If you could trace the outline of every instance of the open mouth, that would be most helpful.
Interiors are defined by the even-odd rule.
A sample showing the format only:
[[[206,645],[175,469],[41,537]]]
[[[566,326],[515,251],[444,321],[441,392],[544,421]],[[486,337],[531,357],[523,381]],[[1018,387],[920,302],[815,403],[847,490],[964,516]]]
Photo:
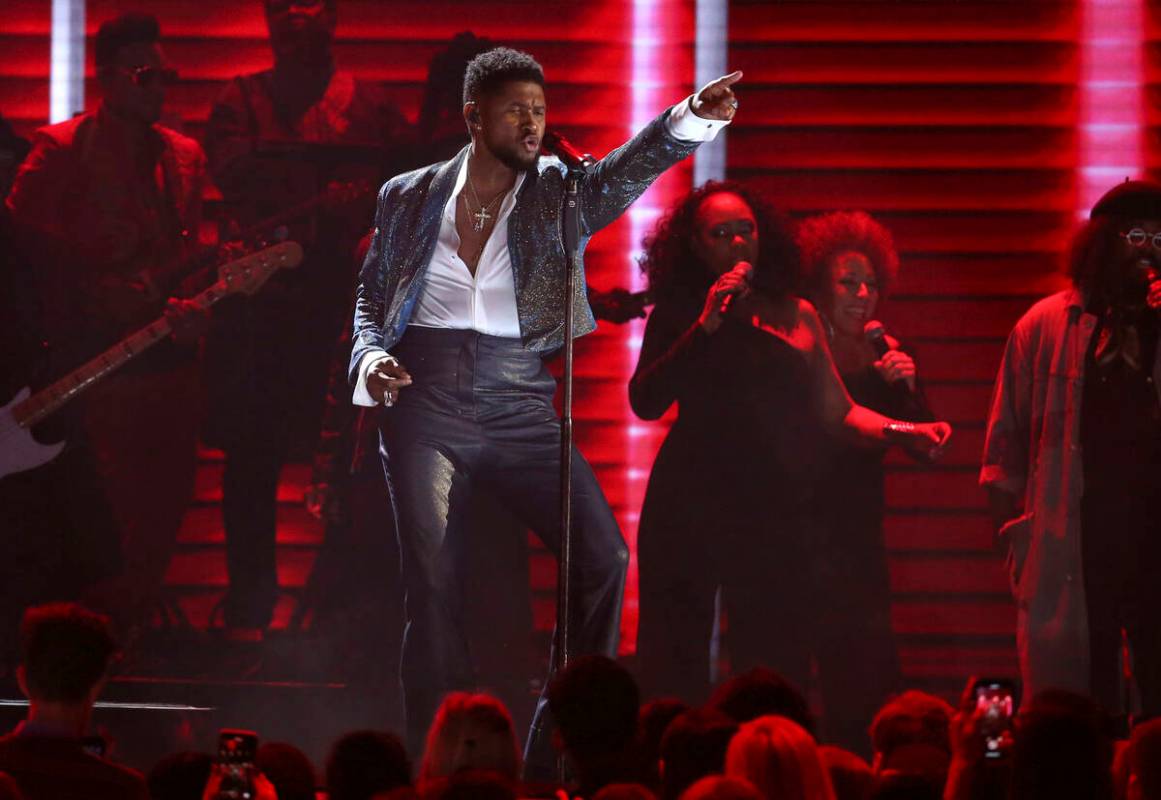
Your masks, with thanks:
[[[540,149],[540,138],[533,136],[526,136],[520,141],[523,147],[530,152],[538,152]]]

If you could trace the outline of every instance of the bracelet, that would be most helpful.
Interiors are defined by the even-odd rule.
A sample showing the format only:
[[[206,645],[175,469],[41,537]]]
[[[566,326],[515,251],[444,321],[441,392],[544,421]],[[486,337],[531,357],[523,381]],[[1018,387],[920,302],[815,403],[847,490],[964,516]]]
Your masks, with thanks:
[[[892,420],[883,424],[882,431],[885,439],[892,441],[897,441],[909,438],[915,435],[917,427],[914,423],[901,421]]]

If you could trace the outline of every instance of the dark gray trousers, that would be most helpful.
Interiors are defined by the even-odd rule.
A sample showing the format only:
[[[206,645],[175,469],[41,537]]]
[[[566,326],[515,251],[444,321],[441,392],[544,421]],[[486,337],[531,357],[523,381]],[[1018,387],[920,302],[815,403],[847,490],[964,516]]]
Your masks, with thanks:
[[[384,412],[382,430],[384,464],[396,511],[406,602],[407,621],[401,667],[410,744],[420,744],[445,693],[474,687],[473,665],[463,625],[464,609],[464,542],[474,534],[468,499],[477,488],[489,491],[556,554],[560,553],[559,504],[560,422],[553,406],[555,382],[538,354],[525,349],[520,341],[459,330],[411,327],[393,351],[413,378],[413,384],[403,389],[395,406]],[[587,461],[573,450],[573,547],[571,655],[594,653],[615,657],[628,552],[612,512]],[[542,695],[529,737],[526,772],[541,776],[554,765],[544,717],[546,706]]]

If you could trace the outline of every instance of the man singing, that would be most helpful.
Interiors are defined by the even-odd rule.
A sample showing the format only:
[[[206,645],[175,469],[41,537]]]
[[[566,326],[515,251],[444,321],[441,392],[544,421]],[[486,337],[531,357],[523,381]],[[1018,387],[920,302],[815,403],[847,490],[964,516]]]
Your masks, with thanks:
[[[1013,591],[1017,600],[1020,661],[1027,697],[1044,688],[1064,688],[1093,695],[1106,709],[1125,712],[1119,665],[1124,630],[1131,648],[1131,664],[1146,717],[1161,714],[1161,529],[1155,508],[1161,489],[1161,405],[1157,390],[1161,375],[1158,311],[1161,297],[1161,184],[1132,180],[1114,188],[1100,199],[1074,242],[1071,255],[1072,288],[1040,301],[1019,321],[1009,338],[993,396],[981,475],[1001,537],[1007,544]]]
[[[566,257],[559,234],[565,172],[559,160],[538,158],[547,116],[541,65],[525,53],[498,47],[470,61],[464,83],[464,115],[472,141],[454,159],[393,178],[380,191],[373,239],[358,286],[350,375],[356,404],[387,406],[382,421],[383,457],[395,502],[403,564],[407,621],[402,668],[410,742],[418,745],[443,693],[472,684],[472,665],[460,621],[466,599],[461,572],[464,537],[472,535],[464,513],[474,487],[490,490],[556,552],[559,541],[558,498],[560,423],[553,406],[555,383],[541,359],[561,346]],[[635,137],[600,161],[582,184],[582,243],[614,220],[665,170],[684,158],[731,120],[738,105],[731,87],[742,75],[737,72],[715,81],[657,118]],[[615,654],[628,552],[613,516],[588,462],[573,451],[574,560],[573,645],[576,653]],[[579,336],[596,327],[585,298],[583,266],[579,265],[573,302]],[[542,699],[529,738],[530,772],[545,768]]]

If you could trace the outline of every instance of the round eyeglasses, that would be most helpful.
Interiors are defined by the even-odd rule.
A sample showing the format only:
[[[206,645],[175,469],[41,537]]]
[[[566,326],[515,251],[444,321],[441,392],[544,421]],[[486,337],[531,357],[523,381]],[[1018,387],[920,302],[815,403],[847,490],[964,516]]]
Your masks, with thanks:
[[[1161,251],[1161,232],[1151,234],[1141,228],[1134,228],[1126,232],[1123,232],[1119,235],[1126,240],[1132,246],[1138,248],[1142,248],[1151,242],[1153,250]]]

